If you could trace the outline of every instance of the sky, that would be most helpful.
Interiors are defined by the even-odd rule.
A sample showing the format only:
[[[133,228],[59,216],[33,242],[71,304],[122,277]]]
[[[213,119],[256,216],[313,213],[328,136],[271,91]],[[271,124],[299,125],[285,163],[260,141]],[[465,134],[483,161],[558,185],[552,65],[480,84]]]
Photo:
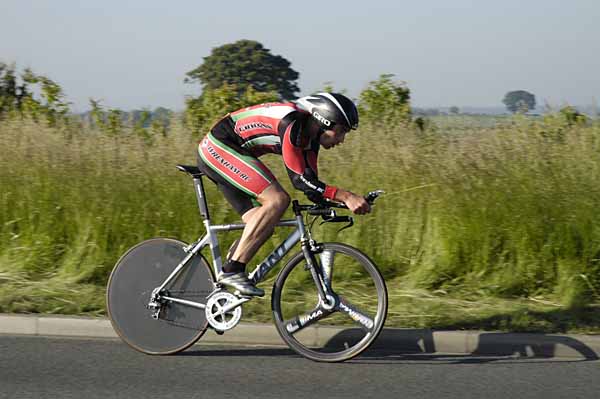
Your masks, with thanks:
[[[71,0],[0,0],[0,62],[15,63],[19,69],[27,67],[54,80],[62,86],[75,111],[89,110],[89,98],[101,99],[106,106],[129,110],[162,106],[177,110],[183,109],[185,96],[200,94],[200,85],[184,84],[185,74],[199,65],[213,48],[242,39],[257,40],[274,54],[284,56],[299,73],[300,95],[307,95],[324,87],[326,82],[354,97],[382,74],[393,74],[410,87],[413,106],[421,107],[456,106],[501,107],[504,94],[511,90],[526,90],[536,95],[538,104],[595,105],[600,92],[600,0],[494,0],[442,0],[294,1],[108,0],[99,1]]]

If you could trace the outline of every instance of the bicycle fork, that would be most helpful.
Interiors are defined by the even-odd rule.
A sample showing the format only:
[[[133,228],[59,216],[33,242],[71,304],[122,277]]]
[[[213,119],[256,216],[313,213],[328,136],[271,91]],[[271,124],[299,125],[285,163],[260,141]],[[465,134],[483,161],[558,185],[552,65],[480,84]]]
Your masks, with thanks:
[[[316,286],[319,298],[319,302],[313,310],[303,315],[299,315],[285,323],[285,327],[289,333],[294,333],[299,330],[319,321],[335,311],[339,305],[339,297],[331,290],[330,278],[332,269],[330,261],[326,259],[319,264],[316,258],[315,254],[322,253],[322,248],[311,239],[307,239],[302,241],[302,250],[306,263],[305,269],[309,270]]]
[[[332,270],[330,262],[321,262],[320,265],[314,254],[320,253],[323,249],[311,239],[302,242],[302,250],[307,264],[306,268],[309,270],[316,286],[320,301],[319,307],[323,307],[323,310],[330,311],[334,309],[338,304],[338,298],[331,288],[330,279]]]

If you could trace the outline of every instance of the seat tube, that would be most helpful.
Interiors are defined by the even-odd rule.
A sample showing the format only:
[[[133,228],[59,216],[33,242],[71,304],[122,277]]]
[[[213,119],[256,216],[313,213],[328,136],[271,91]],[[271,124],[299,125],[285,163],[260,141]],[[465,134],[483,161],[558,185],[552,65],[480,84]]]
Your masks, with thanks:
[[[209,213],[205,193],[201,176],[199,177],[194,177],[193,181],[194,183],[195,191],[199,208],[200,214],[204,220],[209,220]]]

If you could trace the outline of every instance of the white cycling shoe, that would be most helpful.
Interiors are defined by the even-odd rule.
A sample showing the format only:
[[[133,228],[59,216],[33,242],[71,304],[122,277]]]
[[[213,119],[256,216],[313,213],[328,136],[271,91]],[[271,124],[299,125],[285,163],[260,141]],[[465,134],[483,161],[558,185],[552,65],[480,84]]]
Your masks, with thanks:
[[[248,296],[256,296],[261,297],[265,295],[265,291],[255,286],[253,282],[249,279],[245,272],[240,272],[236,273],[222,273],[218,280],[219,283],[229,287],[239,292],[240,294]]]

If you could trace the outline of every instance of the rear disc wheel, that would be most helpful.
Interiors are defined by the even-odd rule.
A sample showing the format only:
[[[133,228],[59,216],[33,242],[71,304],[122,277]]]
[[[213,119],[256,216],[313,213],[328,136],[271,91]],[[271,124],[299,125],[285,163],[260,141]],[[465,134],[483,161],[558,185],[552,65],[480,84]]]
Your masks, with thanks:
[[[208,326],[204,310],[167,301],[163,302],[157,319],[152,318],[152,310],[148,308],[153,290],[161,285],[182,260],[188,255],[184,250],[186,243],[177,240],[165,238],[155,238],[143,242],[131,248],[119,259],[110,276],[107,287],[107,307],[109,319],[118,335],[129,345],[139,351],[149,354],[171,354],[184,350],[198,340],[204,333]],[[212,271],[203,256],[196,254],[166,288],[169,296],[206,304],[206,298],[214,289]]]

